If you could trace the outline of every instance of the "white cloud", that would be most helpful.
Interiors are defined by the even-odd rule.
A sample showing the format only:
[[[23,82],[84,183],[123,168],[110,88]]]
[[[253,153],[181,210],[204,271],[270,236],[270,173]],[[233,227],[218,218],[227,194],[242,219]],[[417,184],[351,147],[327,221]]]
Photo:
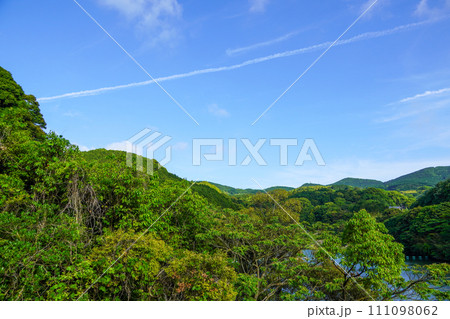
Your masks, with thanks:
[[[443,4],[441,6],[437,5],[433,6],[430,5],[428,0],[421,0],[418,4],[414,13],[416,16],[430,18],[439,18],[449,13],[450,11],[450,0],[445,0]],[[436,0],[435,3],[437,2]]]
[[[415,15],[421,16],[423,15],[429,10],[427,0],[420,0],[420,2],[418,4],[414,13],[415,13]]]
[[[248,10],[252,13],[260,13],[265,12],[267,6],[269,2],[269,0],[249,0],[250,4],[250,9]]]
[[[444,88],[439,90],[429,91],[404,98],[396,102],[387,104],[393,107],[394,112],[387,116],[375,121],[379,123],[385,123],[400,120],[405,118],[412,117],[440,109],[450,107],[450,98],[444,93],[450,93],[450,88]]]
[[[216,104],[212,104],[208,106],[208,109],[209,113],[213,114],[214,116],[222,118],[231,116],[230,115],[229,112],[225,109],[221,108]]]
[[[414,96],[405,98],[399,101],[399,103],[411,102],[412,101],[423,98],[428,97],[439,95],[450,92],[450,88],[444,88],[442,89],[441,89],[433,91],[427,91],[423,93],[418,94]]]
[[[386,16],[386,12],[384,12],[391,2],[391,0],[367,0],[366,2],[362,4],[359,8],[359,13],[362,13],[366,11],[369,7],[371,7],[369,11],[364,15],[363,19],[369,19],[372,17],[381,13],[385,16]]]
[[[238,64],[211,68],[201,69],[189,72],[162,77],[155,79],[158,83],[170,80],[173,80],[190,77],[203,74],[214,73],[233,70],[247,66],[272,60],[308,53],[327,48],[332,42],[325,42],[322,43],[294,50],[277,53],[267,56],[248,60]],[[406,31],[434,22],[434,20],[425,20],[425,21],[403,25],[390,29],[372,32],[366,32],[348,39],[341,40],[336,43],[335,47],[349,44],[360,41],[382,37]],[[81,91],[69,93],[48,97],[43,97],[38,99],[39,102],[43,102],[56,100],[64,98],[73,98],[101,94],[109,91],[146,85],[154,83],[153,79],[148,81],[136,82],[128,84]]]
[[[431,105],[425,106],[422,105],[413,109],[407,108],[402,108],[399,110],[395,112],[395,114],[380,119],[376,122],[383,123],[391,122],[414,116],[421,115],[424,113],[431,112],[431,111],[441,109],[450,106],[450,99],[433,103]]]
[[[280,42],[287,40],[298,33],[299,32],[291,32],[289,33],[284,35],[280,37],[270,40],[258,43],[248,46],[232,49],[227,49],[226,51],[227,55],[231,56],[255,49],[258,48],[271,45]]]
[[[142,11],[145,5],[145,1],[141,0],[98,0],[99,4],[100,4],[107,7],[115,9],[119,11],[126,16],[131,19],[134,18],[139,15]]]
[[[170,41],[177,37],[178,31],[176,27],[176,22],[182,17],[182,6],[175,0],[98,0],[99,3],[104,6],[115,10],[125,16],[130,22],[135,24],[141,33],[148,33],[153,44],[163,41]]]

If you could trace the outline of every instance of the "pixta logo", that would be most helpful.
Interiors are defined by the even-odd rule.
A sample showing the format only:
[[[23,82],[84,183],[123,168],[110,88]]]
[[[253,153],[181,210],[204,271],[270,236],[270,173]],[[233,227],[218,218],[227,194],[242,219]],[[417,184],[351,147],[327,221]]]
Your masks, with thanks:
[[[244,138],[240,139],[230,139],[227,141],[228,151],[227,158],[229,166],[247,166],[254,160],[258,166],[266,166],[267,162],[260,153],[261,150],[266,144],[267,139],[259,139],[254,145],[249,139]],[[225,143],[224,139],[209,139],[201,138],[193,140],[193,155],[192,162],[194,166],[201,166],[202,160],[211,161],[225,161]],[[299,151],[294,166],[302,166],[305,161],[311,161],[315,160],[316,164],[320,166],[326,166],[325,162],[317,146],[313,139],[305,139]],[[288,153],[289,147],[295,147],[299,145],[298,140],[291,138],[275,138],[269,140],[269,146],[278,148],[279,152],[279,165],[284,166],[288,166]],[[243,144],[247,152],[246,156],[243,160],[238,162],[237,153],[237,149],[238,141]],[[214,152],[205,153],[203,152],[206,147],[209,150],[214,149]]]
[[[165,146],[165,158],[158,160],[160,165],[165,165],[170,162],[172,153],[171,145],[165,145],[173,138],[169,136],[162,136],[162,133],[146,128],[134,135],[126,141],[126,153],[127,151],[126,162],[127,166],[132,167],[133,165],[133,153],[136,154],[136,168],[138,171],[145,172],[152,175],[154,170],[153,164],[153,160],[147,160],[147,164],[144,168],[143,161],[143,156],[149,159],[153,159],[156,151]]]

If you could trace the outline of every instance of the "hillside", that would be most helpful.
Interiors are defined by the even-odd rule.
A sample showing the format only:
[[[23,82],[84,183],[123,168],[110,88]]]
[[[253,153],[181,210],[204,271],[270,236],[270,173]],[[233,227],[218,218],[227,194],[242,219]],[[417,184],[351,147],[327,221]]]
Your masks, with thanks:
[[[404,210],[400,214],[396,214],[384,222],[391,235],[400,243],[404,246],[405,253],[409,255],[426,256],[430,256],[439,260],[450,260],[450,179],[439,183],[434,187],[423,194],[415,201],[409,210]]]
[[[351,178],[345,178],[341,180],[330,185],[341,185],[357,187],[361,188],[365,188],[372,187],[384,189],[386,188],[383,182],[376,180],[369,179]]]
[[[413,194],[418,195],[422,192],[430,188],[435,186],[440,182],[450,178],[450,166],[442,166],[440,167],[431,167],[422,169],[418,171],[407,174],[383,183],[381,181],[369,179],[351,178],[345,178],[339,181],[329,185],[329,186],[342,185],[363,188],[373,187],[387,190],[408,191],[414,191]]]
[[[126,161],[126,152],[122,151],[109,150],[103,149],[96,149],[85,152],[80,152],[81,156],[89,162],[103,162],[108,161],[115,162],[118,164]],[[155,174],[161,179],[164,180],[181,181],[182,179],[176,175],[167,171],[167,169],[159,164],[156,160],[153,160],[153,165]],[[148,159],[144,157],[138,156],[142,158],[142,167],[146,169]]]
[[[259,192],[261,190],[253,189],[245,189],[235,188],[233,187],[220,184],[211,182],[208,182],[211,184],[215,186],[223,192],[224,192],[230,195],[234,195],[251,194],[255,194]]]
[[[240,205],[236,204],[236,200],[226,193],[222,193],[217,187],[207,182],[198,182],[192,186],[192,190],[199,195],[207,200],[211,205],[223,208],[227,208],[238,209]],[[107,162],[119,165],[126,162],[126,152],[122,151],[100,149],[96,149],[86,152],[82,152],[81,155],[90,165],[100,165]],[[153,175],[162,181],[169,182],[179,182],[184,180],[176,175],[171,173],[164,167],[160,165],[157,161],[153,159],[153,166],[154,168]],[[142,159],[142,167],[146,168],[150,159],[143,157],[137,156]],[[136,160],[135,155],[132,159]]]
[[[410,193],[416,197],[428,189],[435,186],[440,182],[450,178],[450,166],[441,166],[439,167],[431,167],[422,169],[393,179],[386,182],[370,179],[352,178],[350,177],[342,179],[327,186],[349,186],[361,188],[370,188],[370,187],[388,190],[392,190],[401,191],[406,193]],[[210,183],[222,191],[230,195],[236,195],[255,194],[261,191],[257,189],[242,189],[211,182]],[[274,186],[264,189],[267,191],[281,189],[289,191],[295,189],[294,187],[280,186]],[[313,183],[305,183],[299,187],[320,186],[324,185]]]
[[[323,186],[322,184],[312,183],[305,183],[303,184],[299,187],[303,187],[316,186]]]
[[[421,196],[417,200],[414,204],[413,207],[424,206],[435,205],[440,204],[446,202],[450,202],[450,179],[445,180],[439,183],[433,188],[427,191]]]
[[[397,178],[384,183],[387,189],[392,190],[400,190],[398,191],[417,189],[425,186],[432,187],[436,185],[440,182],[450,178],[450,166],[441,166],[439,167],[433,167],[425,168],[420,170]]]
[[[199,182],[192,186],[192,190],[207,200],[211,204],[217,207],[235,209],[239,209],[240,207],[235,198],[226,193],[223,192],[215,186],[208,182]]]
[[[282,190],[290,191],[296,189],[292,187],[282,186],[274,186],[272,187],[267,188],[264,190],[268,191],[279,190],[281,189]]]
[[[235,188],[233,187],[220,184],[209,182],[211,184],[215,186],[222,191],[230,195],[240,195],[251,194],[255,194],[262,191],[258,189],[251,189],[249,188],[245,189]],[[295,189],[296,188],[285,186],[271,186],[273,187],[266,188],[265,191],[270,191],[282,189],[283,190],[290,191]]]

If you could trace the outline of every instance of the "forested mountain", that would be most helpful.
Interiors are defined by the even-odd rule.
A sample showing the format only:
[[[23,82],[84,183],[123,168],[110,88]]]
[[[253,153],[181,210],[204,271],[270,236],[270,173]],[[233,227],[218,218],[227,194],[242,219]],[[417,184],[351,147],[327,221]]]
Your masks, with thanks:
[[[389,300],[414,296],[421,299],[449,300],[450,293],[440,288],[448,285],[449,264],[440,263],[412,269],[413,278],[404,278],[401,272],[407,270],[403,250],[422,251],[439,260],[448,261],[448,225],[450,206],[447,194],[448,184],[444,183],[424,195],[418,203],[425,205],[410,209],[416,199],[399,192],[373,188],[364,189],[345,186],[308,186],[291,190],[278,188],[266,192],[244,193],[234,196],[217,185],[207,182],[195,183],[179,178],[152,160],[132,155],[133,166],[126,165],[126,152],[99,150],[83,152],[61,136],[43,130],[45,123],[35,97],[25,94],[7,70],[0,69],[0,300],[310,300]],[[147,174],[137,168],[138,158],[144,167],[153,164],[154,174]]]
[[[273,186],[265,189],[267,191],[281,190],[285,190],[290,191],[296,189],[292,187],[282,186]]]
[[[378,180],[355,178],[347,177],[329,185],[330,186],[337,186],[341,185],[362,188],[369,188],[371,187],[389,190],[406,191],[412,191],[411,193],[419,195],[421,192],[434,186],[438,183],[442,181],[450,178],[450,166],[443,166],[439,167],[431,167],[407,174],[391,180],[384,182]],[[231,195],[248,194],[255,194],[261,190],[255,189],[239,189],[219,184],[211,183],[223,191]],[[295,188],[283,186],[276,186],[265,189],[266,191],[278,189],[292,190]],[[300,187],[315,186],[321,186],[323,185],[312,183],[306,183]]]
[[[251,194],[255,194],[259,192],[263,192],[263,190],[257,189],[249,189],[251,188],[243,189],[235,188],[233,187],[219,184],[210,182],[210,184],[214,185],[215,186],[222,191],[230,195],[240,195]],[[270,191],[282,189],[283,190],[291,190],[295,189],[293,187],[283,186],[275,186],[267,188],[266,187],[265,191]]]
[[[343,185],[356,187],[363,188],[374,187],[383,189],[387,189],[383,182],[376,180],[367,179],[353,178],[345,178],[341,180],[330,185]]]
[[[439,183],[433,188],[429,190],[418,199],[413,205],[413,207],[420,206],[426,206],[440,204],[446,202],[450,202],[450,179]]]
[[[254,194],[259,192],[262,190],[252,189],[242,189],[236,188],[229,186],[223,185],[216,183],[210,182],[211,184],[215,186],[222,191],[228,194],[233,195],[250,194]]]
[[[387,189],[400,191],[417,189],[425,186],[432,187],[438,183],[445,180],[450,178],[450,166],[443,166],[439,167],[433,167],[425,168],[420,170],[397,178],[389,181],[385,183]]]
[[[421,196],[413,204],[411,210],[407,210],[385,221],[385,223],[390,232],[397,240],[405,246],[405,252],[410,255],[425,256],[430,256],[442,260],[450,260],[450,179],[439,183],[438,182],[437,186],[429,190]]]
[[[388,181],[384,183],[380,181],[367,179],[349,178],[345,178],[331,185],[344,185],[364,188],[371,187],[375,187],[390,190],[404,191],[413,190],[418,190],[433,187],[438,183],[449,178],[450,178],[450,166],[445,166],[441,167],[429,167]]]

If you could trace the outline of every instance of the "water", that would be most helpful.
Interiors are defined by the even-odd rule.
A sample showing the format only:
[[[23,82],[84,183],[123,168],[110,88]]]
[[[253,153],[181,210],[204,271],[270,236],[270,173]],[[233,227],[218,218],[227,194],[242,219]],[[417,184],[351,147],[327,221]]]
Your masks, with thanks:
[[[408,267],[419,266],[423,266],[431,264],[436,263],[435,261],[425,260],[406,260],[405,263]],[[403,271],[402,273],[402,277],[406,279],[408,279],[408,275],[410,275],[413,273],[409,271]]]
[[[409,260],[405,260],[405,263],[409,269],[409,267],[418,266],[423,266],[435,263],[437,263],[436,261],[432,261],[427,259],[423,259],[415,258],[415,260],[412,260],[412,258],[407,259]],[[405,280],[409,280],[414,279],[415,276],[413,275],[412,271],[407,270],[403,270],[401,274],[402,276]],[[314,251],[312,250],[304,250],[303,252],[305,256],[309,259],[313,259],[314,255]],[[415,300],[420,299],[414,292],[409,292],[407,296],[405,293],[406,298],[411,300]],[[447,286],[439,288],[440,291],[450,291],[450,286]],[[335,260],[339,263],[340,259]]]
[[[415,259],[417,260],[413,260],[409,259],[411,260],[406,260],[405,263],[408,267],[419,266],[425,266],[430,264],[437,263],[436,261],[425,260],[421,260]],[[405,270],[407,271],[402,271],[402,274],[401,274],[404,279],[411,279],[415,278],[411,271]],[[407,294],[408,299],[418,299],[418,296],[413,292],[408,295]],[[450,291],[450,287],[449,285],[439,288],[435,288],[441,291]]]

